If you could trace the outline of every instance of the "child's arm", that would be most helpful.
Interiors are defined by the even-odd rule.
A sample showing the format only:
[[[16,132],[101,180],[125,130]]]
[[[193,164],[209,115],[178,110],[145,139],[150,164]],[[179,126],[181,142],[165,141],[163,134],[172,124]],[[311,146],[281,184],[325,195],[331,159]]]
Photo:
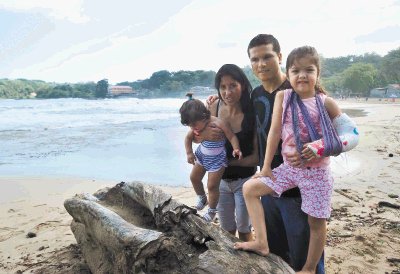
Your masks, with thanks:
[[[193,130],[189,130],[185,138],[185,148],[187,156],[187,162],[194,165],[195,161],[195,156],[193,152],[192,146],[193,138],[194,138],[194,134]]]
[[[245,157],[244,157],[240,160],[235,159],[235,158],[230,160],[229,162],[229,166],[233,166],[252,167],[257,166],[259,163],[258,145],[257,138],[257,132],[255,128],[252,144],[253,142],[253,149],[251,154]]]
[[[220,119],[216,118],[215,121],[216,125],[223,131],[226,137],[229,141],[231,144],[233,148],[233,153],[231,154],[235,157],[237,156],[240,161],[242,158],[242,153],[240,150],[239,141],[235,134],[233,132],[230,127],[227,123]]]
[[[359,136],[357,127],[353,120],[350,119],[347,114],[341,112],[339,107],[333,98],[327,97],[325,101],[325,106],[330,117],[333,120],[332,123],[342,143],[342,153],[350,150],[357,146],[359,141]],[[322,139],[313,142],[305,145],[304,149],[302,152],[302,156],[308,160],[321,157],[323,153],[324,149],[324,144]]]
[[[267,176],[274,180],[276,180],[272,174],[271,164],[275,154],[278,148],[279,143],[281,139],[282,121],[283,108],[282,106],[284,95],[283,91],[281,91],[276,94],[272,118],[271,125],[267,139],[267,143],[264,162],[263,167],[260,173],[261,176]]]

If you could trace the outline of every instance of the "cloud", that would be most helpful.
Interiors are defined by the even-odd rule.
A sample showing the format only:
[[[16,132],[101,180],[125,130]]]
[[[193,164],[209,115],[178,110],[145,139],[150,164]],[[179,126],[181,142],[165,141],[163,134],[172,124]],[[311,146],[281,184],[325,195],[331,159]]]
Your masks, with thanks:
[[[0,3],[0,8],[16,11],[36,11],[58,19],[64,19],[77,24],[89,22],[90,18],[83,13],[83,0],[16,0],[2,0]]]
[[[394,26],[389,26],[382,28],[376,30],[368,34],[359,36],[355,38],[355,42],[358,43],[373,42],[377,43],[384,42],[395,42],[400,40],[400,28],[399,24]]]

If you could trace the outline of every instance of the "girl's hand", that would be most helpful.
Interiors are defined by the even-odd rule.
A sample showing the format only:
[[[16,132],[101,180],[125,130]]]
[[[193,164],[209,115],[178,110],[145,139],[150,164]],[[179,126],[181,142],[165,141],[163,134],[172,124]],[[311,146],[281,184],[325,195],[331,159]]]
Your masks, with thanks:
[[[301,157],[300,153],[297,152],[297,150],[292,153],[288,153],[286,154],[286,158],[291,166],[296,167],[298,168],[302,166],[303,163]]]
[[[193,152],[189,153],[187,155],[187,162],[190,164],[194,165],[195,163],[195,156]]]
[[[322,139],[320,139],[313,142],[304,144],[303,149],[301,153],[301,158],[306,160],[309,161],[315,158],[319,158],[323,156],[324,150],[324,143]]]
[[[238,157],[239,161],[240,160],[243,158],[242,153],[240,150],[241,149],[234,149],[232,153],[233,157]]]
[[[257,173],[251,177],[253,178],[268,177],[272,179],[274,182],[276,179],[273,174],[271,168],[267,167],[263,167],[263,169],[258,173]]]

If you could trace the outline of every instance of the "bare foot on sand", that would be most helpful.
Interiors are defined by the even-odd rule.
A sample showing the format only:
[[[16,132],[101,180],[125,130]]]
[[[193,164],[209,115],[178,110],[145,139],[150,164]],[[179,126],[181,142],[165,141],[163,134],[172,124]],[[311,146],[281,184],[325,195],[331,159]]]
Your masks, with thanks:
[[[256,253],[262,256],[267,256],[269,253],[269,248],[265,244],[261,244],[255,241],[251,241],[247,242],[238,242],[234,244],[234,249],[238,250],[251,251]]]

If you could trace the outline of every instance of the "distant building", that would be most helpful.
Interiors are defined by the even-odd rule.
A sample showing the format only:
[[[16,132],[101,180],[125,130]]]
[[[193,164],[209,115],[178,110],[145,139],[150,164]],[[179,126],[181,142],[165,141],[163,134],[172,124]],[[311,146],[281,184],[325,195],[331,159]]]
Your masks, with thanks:
[[[115,96],[128,96],[136,94],[136,92],[129,86],[110,85],[108,88],[108,96],[114,97]]]
[[[400,98],[400,84],[391,84],[387,86],[382,88],[375,88],[371,90],[370,95],[372,97],[387,98],[391,98],[395,97]]]

